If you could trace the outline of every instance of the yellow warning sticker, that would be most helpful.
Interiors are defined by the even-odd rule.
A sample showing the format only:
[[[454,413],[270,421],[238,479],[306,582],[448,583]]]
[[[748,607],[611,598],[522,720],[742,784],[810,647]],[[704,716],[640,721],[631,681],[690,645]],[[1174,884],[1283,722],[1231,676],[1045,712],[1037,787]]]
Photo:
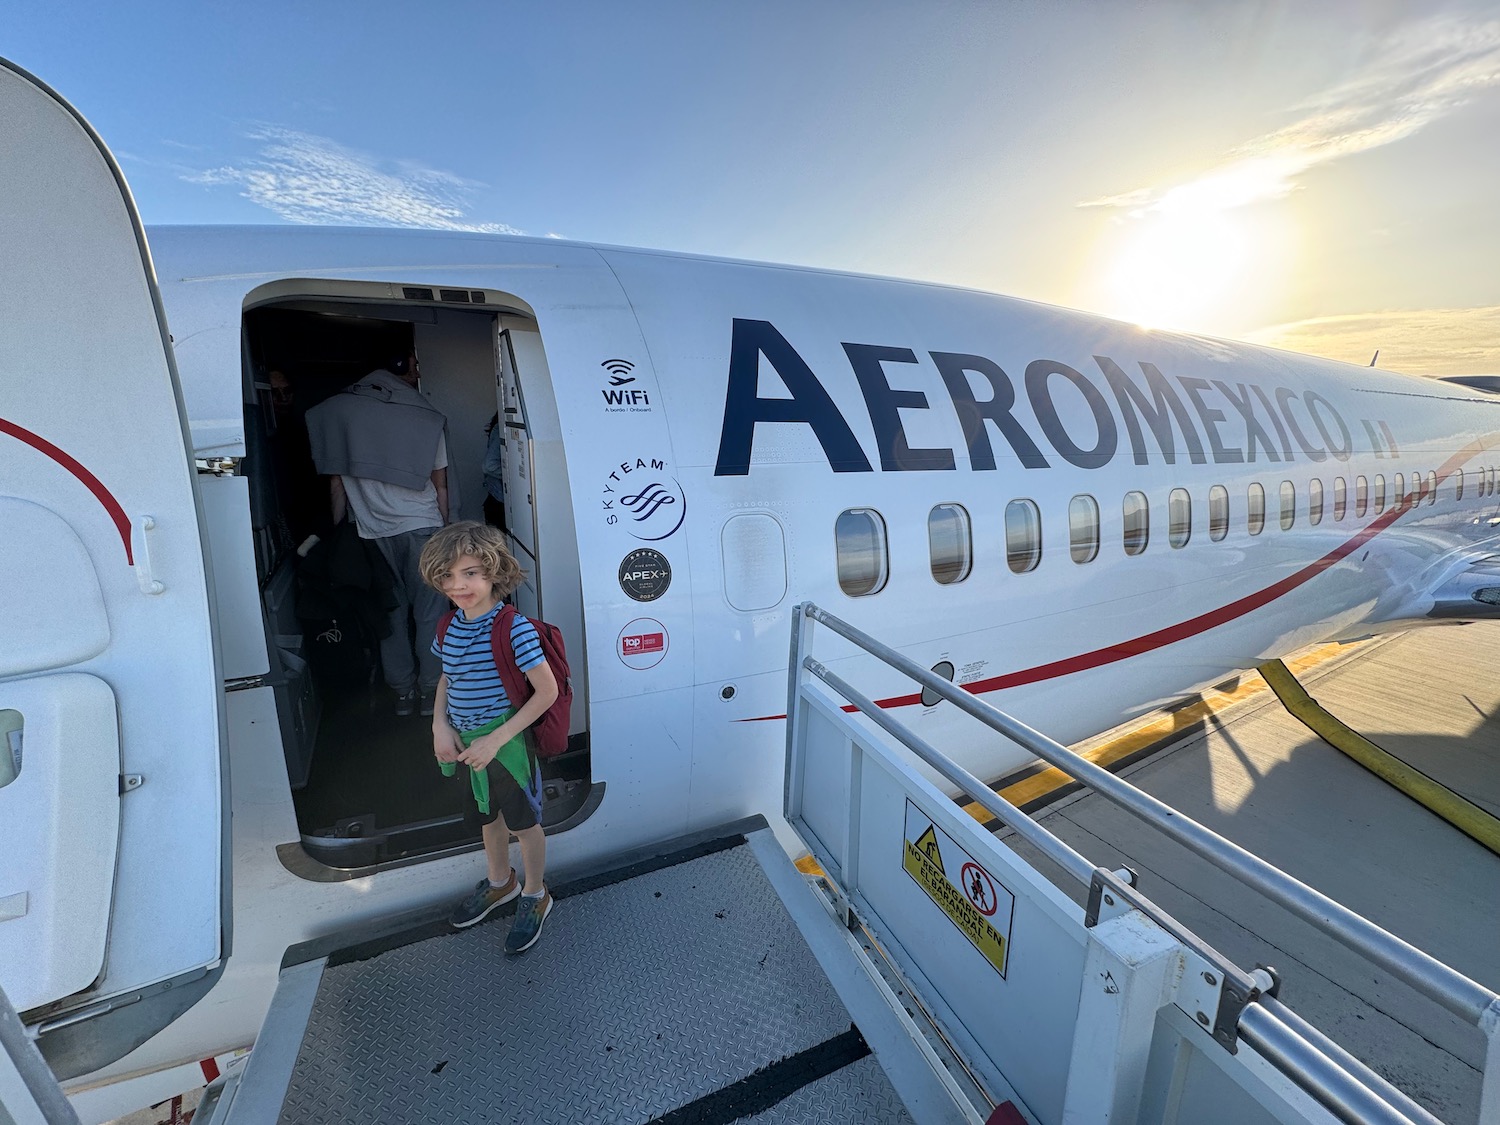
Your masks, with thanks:
[[[943,867],[941,852],[936,840],[935,826],[929,824],[928,828],[915,842],[915,848],[940,869]]]
[[[903,869],[1004,978],[1006,974],[1014,896],[908,799],[906,805]],[[955,863],[953,868],[944,862],[945,853]]]

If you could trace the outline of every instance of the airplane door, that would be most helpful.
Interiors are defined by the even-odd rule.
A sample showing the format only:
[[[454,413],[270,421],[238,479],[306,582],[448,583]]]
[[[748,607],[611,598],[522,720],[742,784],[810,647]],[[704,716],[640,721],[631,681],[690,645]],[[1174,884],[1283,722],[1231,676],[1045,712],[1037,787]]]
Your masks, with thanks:
[[[122,1008],[115,996],[129,992],[137,1026],[110,1044],[93,1037],[91,1063],[151,1025],[156,999],[190,978],[202,982],[228,950],[222,926],[224,814],[222,701],[194,468],[160,299],[139,220],[114,160],[82,118],[35,79],[0,58],[0,238],[6,293],[0,321],[0,621],[0,986],[28,1022],[41,1027],[40,1047],[59,1072],[80,1072],[48,1053],[48,1044],[69,1040],[84,1016]]]
[[[528,576],[516,591],[513,599],[519,611],[529,617],[541,617],[541,600],[536,527],[533,452],[511,333],[497,325],[495,340],[497,369],[500,374],[500,424],[503,428],[502,477],[505,494],[505,517],[510,549]]]

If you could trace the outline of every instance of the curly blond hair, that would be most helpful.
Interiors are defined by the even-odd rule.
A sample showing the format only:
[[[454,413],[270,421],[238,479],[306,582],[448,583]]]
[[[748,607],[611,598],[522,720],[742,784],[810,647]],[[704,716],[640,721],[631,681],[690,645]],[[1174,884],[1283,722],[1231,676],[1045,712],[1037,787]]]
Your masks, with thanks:
[[[499,529],[474,521],[462,521],[440,528],[423,547],[419,562],[419,569],[423,579],[435,589],[442,591],[442,581],[458,558],[467,555],[478,559],[490,579],[495,594],[502,598],[512,593],[524,581],[525,573],[505,544],[505,536]]]

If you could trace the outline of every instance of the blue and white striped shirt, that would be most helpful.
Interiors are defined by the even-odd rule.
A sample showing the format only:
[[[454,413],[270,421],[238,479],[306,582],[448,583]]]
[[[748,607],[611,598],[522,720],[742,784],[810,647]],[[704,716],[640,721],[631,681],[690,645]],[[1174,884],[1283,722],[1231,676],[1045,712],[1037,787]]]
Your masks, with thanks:
[[[495,664],[491,641],[492,626],[503,605],[497,604],[491,611],[472,621],[466,620],[462,612],[455,612],[441,643],[434,637],[432,651],[441,658],[443,672],[447,678],[447,713],[450,723],[459,731],[472,730],[492,721],[512,705]],[[512,623],[510,639],[517,666],[524,673],[542,664],[545,659],[536,629],[529,619],[517,612]]]

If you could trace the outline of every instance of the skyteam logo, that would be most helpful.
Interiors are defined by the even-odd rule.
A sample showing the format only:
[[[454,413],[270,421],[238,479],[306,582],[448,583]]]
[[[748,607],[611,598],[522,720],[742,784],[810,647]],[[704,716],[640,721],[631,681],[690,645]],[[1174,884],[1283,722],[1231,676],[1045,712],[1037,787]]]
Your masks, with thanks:
[[[685,492],[676,478],[668,473],[665,460],[656,458],[637,458],[620,462],[617,469],[610,473],[603,490],[602,504],[606,525],[623,525],[635,539],[645,542],[656,542],[667,539],[678,531],[685,521],[687,506]]]

